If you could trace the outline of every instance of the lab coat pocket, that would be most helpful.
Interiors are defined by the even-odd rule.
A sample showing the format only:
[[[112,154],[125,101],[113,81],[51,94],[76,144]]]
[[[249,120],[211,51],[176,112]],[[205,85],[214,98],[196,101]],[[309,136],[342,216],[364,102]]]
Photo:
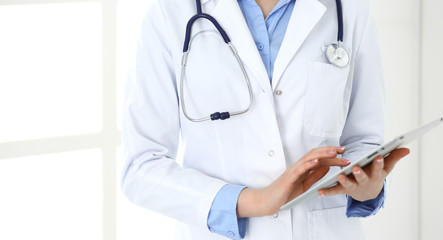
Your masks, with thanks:
[[[347,218],[345,214],[346,214],[346,207],[341,207],[337,208],[325,209],[313,211],[308,213],[309,240],[361,240],[365,239],[364,231],[360,222],[359,218]]]
[[[330,64],[318,62],[311,62],[309,66],[307,90],[305,104],[304,124],[305,128],[310,135],[320,137],[340,137],[343,129],[346,117],[347,109],[345,98],[346,94],[345,93],[350,67],[340,68]]]

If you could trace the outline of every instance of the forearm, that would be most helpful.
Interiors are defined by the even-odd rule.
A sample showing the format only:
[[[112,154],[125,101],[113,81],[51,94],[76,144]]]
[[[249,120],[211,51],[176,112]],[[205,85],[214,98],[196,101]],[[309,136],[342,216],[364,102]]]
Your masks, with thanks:
[[[213,200],[218,191],[227,183],[192,169],[183,169],[172,159],[163,158],[152,161],[129,161],[122,177],[122,190],[129,200],[139,206],[155,211],[184,223],[199,226],[202,228],[207,228],[207,217]]]
[[[257,205],[257,200],[255,196],[257,191],[249,188],[245,188],[240,194],[238,199],[237,206],[237,215],[239,218],[248,217],[257,217],[261,214],[256,213],[259,208]]]

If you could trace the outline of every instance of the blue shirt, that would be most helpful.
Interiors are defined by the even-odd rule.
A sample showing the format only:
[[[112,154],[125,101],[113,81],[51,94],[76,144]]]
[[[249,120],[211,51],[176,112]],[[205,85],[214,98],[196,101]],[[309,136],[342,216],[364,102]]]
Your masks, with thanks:
[[[253,0],[238,0],[238,2],[257,47],[267,71],[270,80],[271,82],[274,68],[274,63],[281,45],[284,38],[287,27],[295,4],[295,0],[280,0],[265,19],[262,13],[260,6]]]
[[[261,9],[254,0],[237,0],[242,11],[248,26],[267,71],[270,81],[272,81],[274,63],[286,32],[287,27],[295,4],[295,0],[280,0],[272,10],[265,20]],[[245,236],[248,220],[248,218],[237,218],[236,211],[237,202],[239,195],[245,186],[227,184],[221,189],[216,196],[212,204],[207,223],[209,230],[232,239],[240,239]],[[348,196],[347,209],[347,217],[366,217],[374,214],[383,206],[384,200],[384,188],[376,199],[363,202],[357,201]]]

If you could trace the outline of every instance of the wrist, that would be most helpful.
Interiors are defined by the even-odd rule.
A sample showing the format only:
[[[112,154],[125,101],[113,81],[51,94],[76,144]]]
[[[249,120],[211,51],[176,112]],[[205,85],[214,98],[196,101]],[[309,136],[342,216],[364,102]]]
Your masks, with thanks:
[[[251,217],[255,217],[260,215],[258,211],[261,209],[257,206],[255,199],[256,199],[257,190],[252,189],[248,188],[244,188],[240,194],[238,198],[237,205],[237,217],[240,218]]]

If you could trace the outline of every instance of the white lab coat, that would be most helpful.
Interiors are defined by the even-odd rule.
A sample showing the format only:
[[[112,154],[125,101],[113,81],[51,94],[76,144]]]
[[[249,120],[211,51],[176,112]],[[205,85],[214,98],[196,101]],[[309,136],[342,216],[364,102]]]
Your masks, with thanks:
[[[236,0],[203,0],[203,11],[212,15],[227,32],[242,59],[251,82],[254,99],[250,112],[222,121],[191,122],[185,118],[179,104],[179,85],[184,35],[187,21],[196,11],[194,0],[162,0],[156,2],[144,18],[134,67],[126,87],[123,139],[126,159],[122,180],[122,188],[127,197],[136,204],[171,217],[178,220],[176,239],[227,239],[208,230],[207,217],[216,194],[227,183],[244,185],[253,189],[267,186],[312,148],[324,146],[346,146],[347,151],[342,158],[354,160],[382,143],[384,134],[384,85],[374,17],[370,10],[368,0],[343,0],[344,20],[344,45],[351,57],[351,65],[341,69],[328,63],[322,46],[335,42],[338,33],[335,0],[297,0],[282,44],[276,60],[271,84],[259,53]],[[184,97],[189,114],[194,117],[208,116],[211,112],[240,110],[249,104],[247,88],[239,68],[228,47],[212,32],[205,32],[194,39],[188,62]],[[364,234],[358,218],[346,218],[346,195],[337,195],[330,197],[314,197],[290,210],[280,212],[277,218],[270,216],[250,219],[245,239],[261,240],[322,239],[364,239]],[[175,162],[180,132],[184,145],[183,167]],[[205,20],[200,20],[193,26],[193,35],[201,31],[215,29]]]

